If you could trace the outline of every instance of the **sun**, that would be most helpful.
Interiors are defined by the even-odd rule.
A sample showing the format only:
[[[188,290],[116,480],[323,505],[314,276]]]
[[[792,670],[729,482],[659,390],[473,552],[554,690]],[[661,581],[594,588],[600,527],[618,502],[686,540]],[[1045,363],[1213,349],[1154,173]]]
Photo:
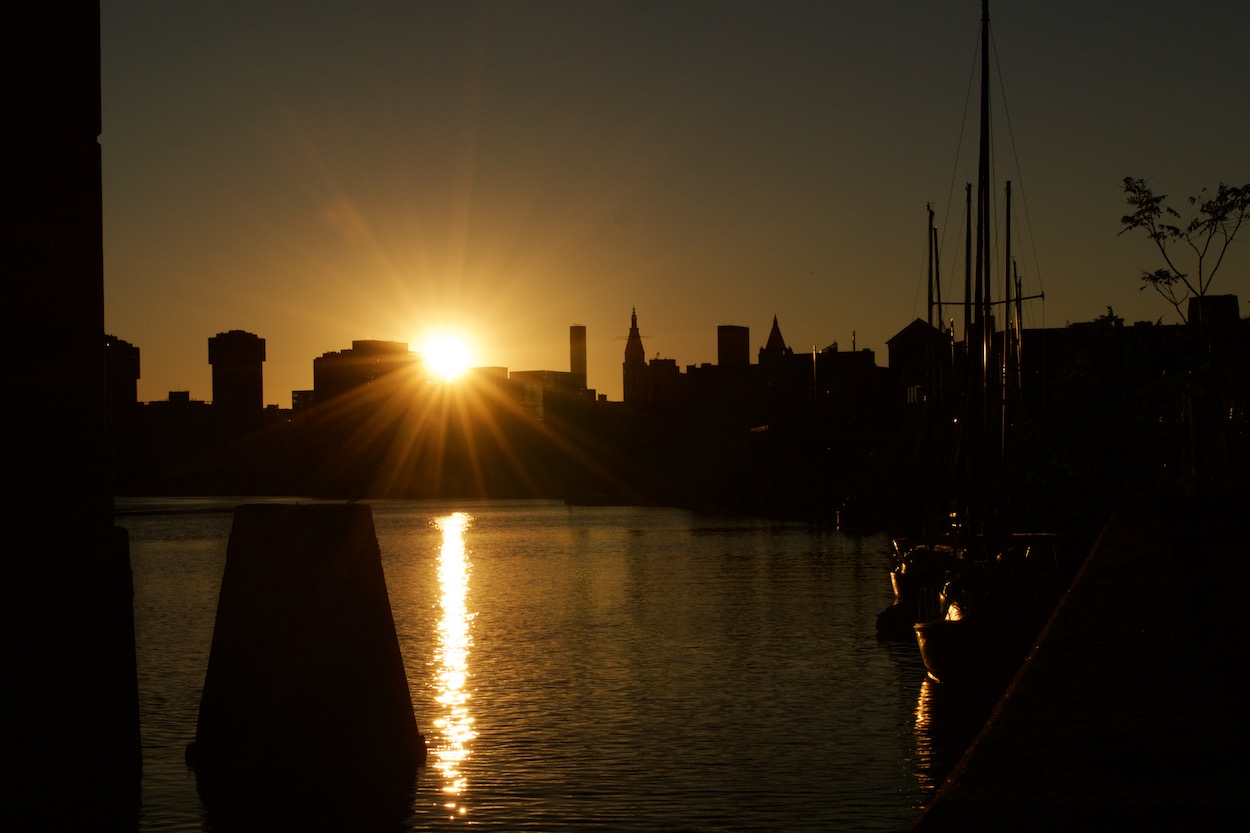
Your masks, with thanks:
[[[467,341],[462,337],[450,334],[439,334],[430,337],[424,341],[421,352],[426,368],[433,379],[450,382],[462,374],[470,365],[470,351]]]

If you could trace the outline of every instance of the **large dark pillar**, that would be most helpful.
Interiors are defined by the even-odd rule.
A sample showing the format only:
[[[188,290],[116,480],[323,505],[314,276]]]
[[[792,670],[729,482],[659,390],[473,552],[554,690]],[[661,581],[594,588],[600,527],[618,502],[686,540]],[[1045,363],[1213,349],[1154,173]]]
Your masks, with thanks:
[[[187,749],[208,814],[223,826],[257,824],[274,816],[293,829],[376,829],[365,819],[396,825],[409,810],[418,767],[424,764],[427,749],[417,726],[391,609],[370,507],[361,504],[267,505],[238,506],[231,532],[194,743]]]
[[[6,696],[0,757],[6,775],[0,781],[0,828],[17,829],[133,826],[138,787],[139,755],[130,574],[124,534],[113,530],[109,461],[104,438],[102,216],[101,211],[99,10],[97,0],[20,0],[6,4],[0,32],[0,65],[4,126],[0,134],[0,277],[5,355],[0,381],[3,493],[0,497],[0,606],[3,618],[1,665]]]

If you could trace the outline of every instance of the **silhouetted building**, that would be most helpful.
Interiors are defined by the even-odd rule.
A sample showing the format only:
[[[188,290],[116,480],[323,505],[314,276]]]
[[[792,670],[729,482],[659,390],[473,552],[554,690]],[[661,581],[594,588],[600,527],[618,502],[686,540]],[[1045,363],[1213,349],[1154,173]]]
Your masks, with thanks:
[[[718,365],[722,367],[745,367],[749,365],[749,328],[736,325],[719,325],[717,329],[718,357]]]
[[[212,371],[212,401],[216,411],[231,418],[258,418],[263,408],[263,363],[266,357],[266,344],[263,338],[241,330],[229,330],[208,339],[208,356]]]
[[[321,405],[351,391],[374,383],[386,376],[397,371],[415,372],[418,367],[417,355],[409,351],[407,343],[381,340],[353,340],[351,349],[335,352],[328,352],[314,360],[313,374],[314,384],[314,403]]]
[[[573,373],[540,370],[538,371],[515,371],[509,374],[509,380],[522,410],[538,422],[545,422],[548,418],[548,410],[554,405],[566,404],[577,398],[584,389],[583,377]]]
[[[111,451],[113,480],[115,488],[128,481],[136,464],[137,449],[142,435],[140,416],[142,407],[138,401],[137,384],[140,374],[140,350],[128,342],[106,334],[104,338],[104,362],[105,426]]]
[[[645,352],[637,324],[636,307],[631,312],[631,325],[625,349],[623,367],[623,399],[626,404],[639,405],[646,401],[646,382],[647,372]]]
[[[585,390],[587,386],[587,355],[586,326],[574,324],[570,326],[570,371],[578,380],[576,387],[580,390]]]
[[[782,335],[775,315],[766,344],[759,349],[759,364],[764,365],[778,361],[793,355],[793,350],[787,346]]]
[[[921,318],[917,318],[887,341],[889,367],[903,393],[903,401],[910,405],[917,405],[939,393],[950,395],[949,387],[953,370],[951,337]]]
[[[686,378],[681,372],[675,360],[658,358],[647,362],[637,324],[637,318],[635,310],[631,315],[631,327],[625,350],[625,360],[623,364],[624,403],[632,408],[643,409],[659,406],[668,407],[676,404],[684,399]]]
[[[128,342],[111,335],[105,334],[104,343],[106,412],[111,429],[130,419],[138,402],[137,389],[137,382],[140,377],[140,350]]]
[[[149,407],[156,408],[169,406],[175,408],[189,407],[200,408],[209,408],[209,403],[191,398],[190,391],[186,390],[167,391],[167,396],[165,400],[154,401],[147,403]]]
[[[650,404],[672,405],[682,401],[685,397],[686,389],[685,384],[686,378],[681,372],[675,360],[657,357],[648,362],[646,378],[647,400]]]
[[[817,404],[823,413],[834,421],[879,427],[892,419],[896,412],[892,368],[877,367],[874,351],[867,348],[841,352],[835,343],[812,355],[796,354],[786,361],[803,367],[802,376],[811,376]]]
[[[466,370],[463,377],[474,382],[474,383],[487,381],[500,384],[506,382],[508,378],[508,368],[500,366],[480,366]]]

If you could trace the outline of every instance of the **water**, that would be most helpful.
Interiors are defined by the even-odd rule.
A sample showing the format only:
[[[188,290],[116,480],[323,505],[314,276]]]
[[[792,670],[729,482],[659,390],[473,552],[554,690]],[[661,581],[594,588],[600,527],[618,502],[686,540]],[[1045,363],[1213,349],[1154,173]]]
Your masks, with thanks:
[[[806,527],[702,517],[681,510],[578,506],[528,501],[449,504],[379,501],[373,509],[393,613],[418,722],[430,745],[430,763],[419,775],[408,815],[387,830],[444,830],[469,825],[505,830],[788,830],[903,831],[930,797],[960,742],[942,737],[938,704],[914,645],[883,643],[875,638],[874,616],[890,602],[885,539],[814,532]],[[140,829],[147,831],[226,830],[221,820],[205,820],[193,775],[182,761],[195,724],[235,500],[118,501],[119,522],[130,530],[145,766]]]

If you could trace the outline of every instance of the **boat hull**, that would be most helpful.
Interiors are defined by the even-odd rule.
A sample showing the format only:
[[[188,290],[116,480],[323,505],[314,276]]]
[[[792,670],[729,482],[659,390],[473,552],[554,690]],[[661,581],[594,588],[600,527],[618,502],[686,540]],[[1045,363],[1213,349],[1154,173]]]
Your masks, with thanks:
[[[914,629],[919,649],[929,677],[945,685],[958,686],[1006,685],[1026,657],[1036,631],[1029,622],[970,619],[941,619],[914,624]]]

